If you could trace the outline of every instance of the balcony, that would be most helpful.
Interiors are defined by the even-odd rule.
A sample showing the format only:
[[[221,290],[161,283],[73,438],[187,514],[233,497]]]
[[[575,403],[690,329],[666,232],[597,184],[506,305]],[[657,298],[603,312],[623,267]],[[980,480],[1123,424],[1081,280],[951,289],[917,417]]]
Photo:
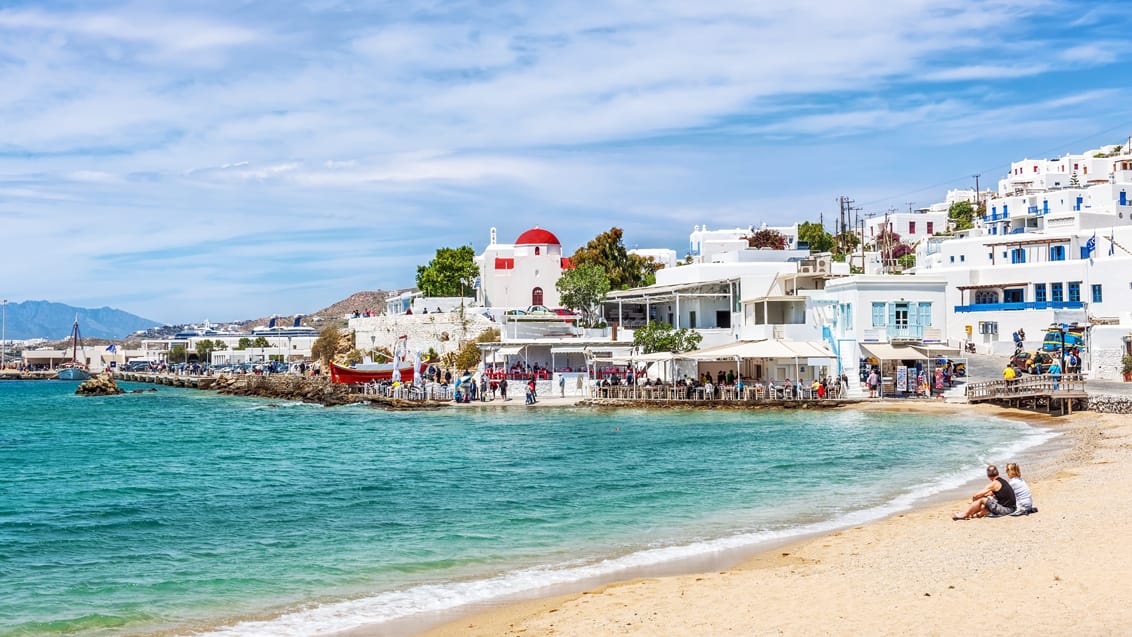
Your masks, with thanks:
[[[1024,302],[1004,303],[978,304],[955,306],[955,312],[959,313],[970,312],[981,312],[1027,310],[1049,310],[1084,309],[1084,303],[1080,301],[1063,301],[1059,302]]]

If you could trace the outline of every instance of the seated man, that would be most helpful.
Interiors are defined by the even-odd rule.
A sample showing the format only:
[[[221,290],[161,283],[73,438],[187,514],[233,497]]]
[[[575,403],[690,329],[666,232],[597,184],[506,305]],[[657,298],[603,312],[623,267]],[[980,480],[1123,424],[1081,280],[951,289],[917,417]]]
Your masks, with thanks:
[[[972,496],[972,504],[965,513],[953,513],[952,520],[963,520],[982,517],[989,515],[1002,516],[1014,513],[1016,506],[1016,498],[1014,490],[1008,481],[999,476],[997,468],[993,465],[988,465],[986,474],[990,482],[984,489]]]

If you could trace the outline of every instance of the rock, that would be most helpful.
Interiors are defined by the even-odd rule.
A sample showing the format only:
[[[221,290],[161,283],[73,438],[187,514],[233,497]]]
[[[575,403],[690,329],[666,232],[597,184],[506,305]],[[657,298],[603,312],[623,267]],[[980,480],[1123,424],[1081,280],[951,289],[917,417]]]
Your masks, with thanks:
[[[81,383],[76,390],[76,394],[90,396],[100,396],[122,394],[126,392],[118,387],[112,375],[107,373],[103,373],[95,376]]]

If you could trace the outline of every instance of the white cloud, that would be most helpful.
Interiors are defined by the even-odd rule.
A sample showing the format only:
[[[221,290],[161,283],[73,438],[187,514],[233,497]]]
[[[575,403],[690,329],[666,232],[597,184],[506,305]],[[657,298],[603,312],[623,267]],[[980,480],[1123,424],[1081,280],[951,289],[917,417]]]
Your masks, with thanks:
[[[963,144],[1015,134],[1017,147],[1055,135],[1079,136],[1088,116],[1101,121],[1125,97],[1127,46],[1109,36],[1044,32],[1058,15],[1077,15],[1072,4],[1055,1],[916,0],[894,3],[855,0],[778,3],[619,0],[580,8],[571,3],[350,3],[202,3],[166,8],[109,2],[91,9],[6,9],[0,16],[0,168],[9,200],[0,209],[51,222],[20,226],[32,238],[57,240],[55,228],[78,229],[89,237],[71,251],[96,260],[104,246],[152,246],[193,262],[196,246],[255,234],[266,213],[312,235],[319,255],[305,260],[310,271],[341,271],[337,247],[360,228],[396,226],[436,243],[462,243],[498,223],[563,222],[591,236],[614,217],[653,233],[662,219],[679,245],[697,210],[736,220],[760,205],[799,214],[809,207],[781,203],[814,198],[813,185],[800,186],[808,157],[792,148],[802,143],[831,156],[853,156],[872,143],[914,146],[926,158]],[[1058,73],[1111,65],[1111,82],[1087,91],[1060,82]],[[228,261],[262,254],[230,248],[207,256]],[[846,181],[875,178],[848,164],[837,172]],[[390,287],[405,283],[409,274],[381,271]],[[42,274],[28,272],[25,284],[52,289]],[[34,258],[18,246],[5,259]],[[193,218],[188,229],[168,218]],[[910,170],[898,159],[887,170]],[[1037,122],[1063,128],[1040,131]]]

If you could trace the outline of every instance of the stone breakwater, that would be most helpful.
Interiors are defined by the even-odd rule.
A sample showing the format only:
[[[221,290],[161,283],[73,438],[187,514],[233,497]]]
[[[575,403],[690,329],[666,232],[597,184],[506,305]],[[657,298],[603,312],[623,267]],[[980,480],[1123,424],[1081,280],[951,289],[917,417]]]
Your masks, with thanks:
[[[241,396],[252,396],[315,403],[330,406],[358,403],[361,397],[350,392],[349,386],[331,383],[328,377],[307,377],[288,375],[257,376],[253,375],[220,375],[201,388],[215,390],[222,394]]]
[[[119,380],[216,391],[223,394],[292,400],[322,404],[328,406],[349,404],[363,401],[366,397],[352,392],[349,386],[331,383],[328,377],[305,377],[285,374],[264,376],[246,375],[192,376],[143,372],[118,372],[115,376]]]
[[[1123,395],[1101,394],[1090,394],[1088,401],[1088,410],[1099,413],[1124,414],[1132,414],[1132,396]]]

